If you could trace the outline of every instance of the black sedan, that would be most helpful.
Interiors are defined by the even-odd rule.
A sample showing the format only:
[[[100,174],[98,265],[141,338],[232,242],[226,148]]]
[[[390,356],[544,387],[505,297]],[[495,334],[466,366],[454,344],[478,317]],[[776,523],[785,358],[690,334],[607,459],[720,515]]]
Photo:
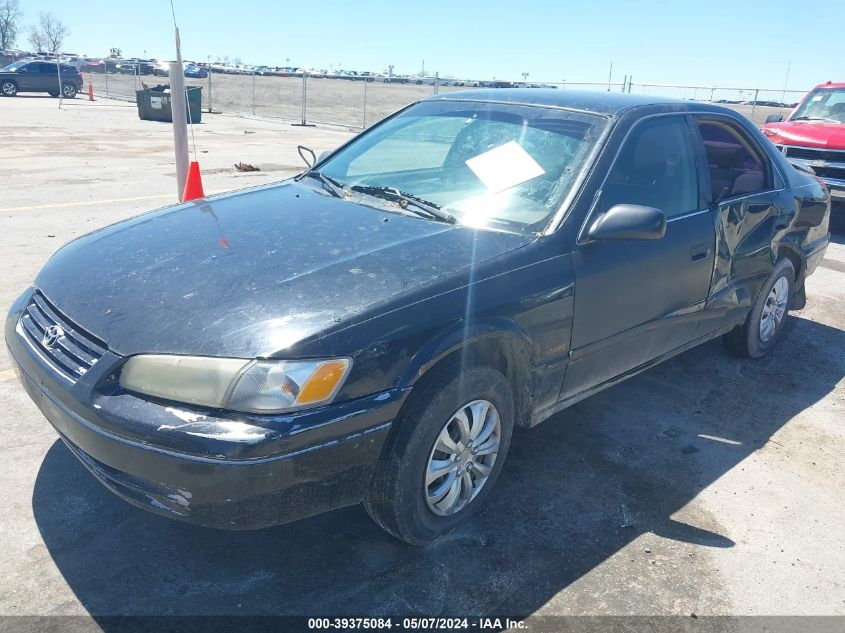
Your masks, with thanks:
[[[723,107],[607,93],[498,89],[436,96],[410,106],[359,135],[293,180],[195,201],[150,213],[79,238],[58,251],[12,307],[5,324],[6,341],[23,385],[72,452],[104,485],[131,503],[163,515],[223,528],[257,528],[361,502],[384,529],[411,544],[429,542],[465,521],[489,495],[503,466],[514,426],[531,427],[579,400],[719,335],[733,354],[757,359],[776,347],[790,309],[805,305],[804,281],[821,259],[828,243],[829,195],[818,177],[794,169],[746,118]]]

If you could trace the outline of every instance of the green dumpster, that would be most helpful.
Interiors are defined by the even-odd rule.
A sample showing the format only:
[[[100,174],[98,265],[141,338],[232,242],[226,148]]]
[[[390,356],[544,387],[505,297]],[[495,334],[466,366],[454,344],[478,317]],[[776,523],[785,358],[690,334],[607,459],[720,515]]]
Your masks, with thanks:
[[[164,92],[162,88],[155,89],[136,90],[136,102],[140,120],[146,120],[172,122],[171,97],[170,92]],[[201,100],[202,86],[187,87],[188,105],[188,122],[201,123]]]

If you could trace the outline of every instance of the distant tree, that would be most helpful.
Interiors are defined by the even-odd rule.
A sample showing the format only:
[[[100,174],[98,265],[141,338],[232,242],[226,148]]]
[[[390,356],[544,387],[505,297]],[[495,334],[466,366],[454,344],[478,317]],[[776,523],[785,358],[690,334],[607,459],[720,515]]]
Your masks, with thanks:
[[[240,66],[242,62],[241,58],[239,57],[235,57],[233,61],[234,65],[236,66]]]
[[[67,27],[50,12],[40,14],[39,24],[39,28],[46,44],[49,52],[59,52],[62,47],[64,39],[70,33]]]
[[[18,0],[0,0],[0,49],[4,50],[12,47],[15,43],[19,29],[19,21],[23,14],[19,7]]]
[[[44,52],[46,47],[46,41],[41,31],[36,26],[32,26],[28,36],[28,40],[35,52]]]

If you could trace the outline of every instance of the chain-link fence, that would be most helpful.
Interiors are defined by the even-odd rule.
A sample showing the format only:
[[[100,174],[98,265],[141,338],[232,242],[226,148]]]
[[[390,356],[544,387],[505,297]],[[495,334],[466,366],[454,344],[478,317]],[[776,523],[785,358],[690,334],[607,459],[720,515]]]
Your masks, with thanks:
[[[495,81],[483,82],[434,77],[422,78],[397,78],[347,79],[307,76],[292,76],[284,77],[253,74],[232,74],[210,73],[204,78],[186,78],[186,85],[203,87],[203,109],[209,111],[280,119],[294,123],[335,125],[355,129],[362,129],[410,103],[437,93],[484,87],[520,87],[621,92],[669,97],[702,102],[717,103],[738,110],[759,125],[772,113],[787,114],[807,91],[801,90],[750,88],[736,88],[648,83],[636,83],[627,78],[623,82],[533,83]],[[88,74],[97,95],[134,101],[136,90],[169,82],[167,77],[105,73]]]

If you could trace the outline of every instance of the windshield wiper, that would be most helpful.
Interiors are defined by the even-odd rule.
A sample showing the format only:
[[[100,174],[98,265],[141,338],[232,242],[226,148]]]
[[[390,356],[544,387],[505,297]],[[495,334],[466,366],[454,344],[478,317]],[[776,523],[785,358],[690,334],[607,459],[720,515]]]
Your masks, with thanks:
[[[364,185],[353,185],[350,190],[395,202],[404,210],[408,210],[422,216],[452,224],[457,223],[457,218],[436,204],[414,195],[404,192],[392,187]]]
[[[841,123],[841,121],[835,119],[823,117],[804,116],[795,117],[791,119],[791,121],[802,120],[815,120],[831,122],[837,123]]]
[[[324,189],[330,192],[333,196],[344,199],[347,197],[344,184],[329,176],[317,170],[307,170],[301,177],[311,177],[320,181]]]

